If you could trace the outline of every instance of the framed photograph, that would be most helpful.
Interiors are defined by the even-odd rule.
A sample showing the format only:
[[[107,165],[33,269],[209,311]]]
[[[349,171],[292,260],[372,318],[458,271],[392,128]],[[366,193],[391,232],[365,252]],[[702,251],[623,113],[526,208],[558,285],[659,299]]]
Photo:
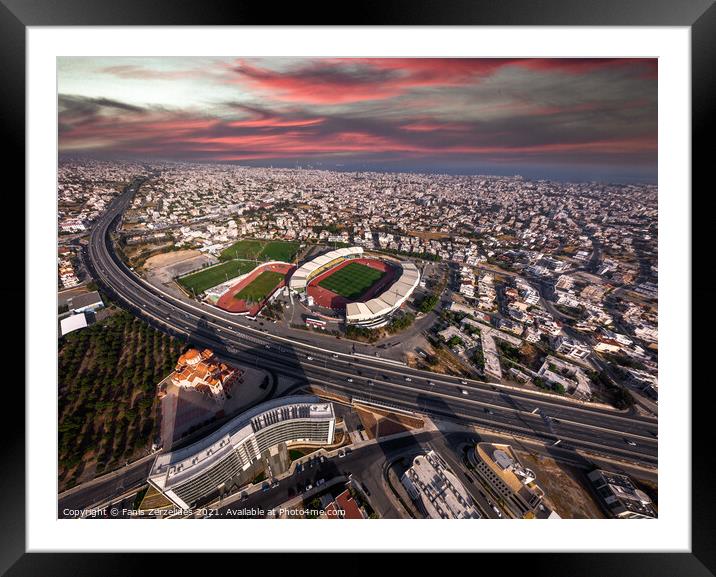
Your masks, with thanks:
[[[26,282],[17,281],[9,258],[6,302],[24,302],[26,328],[25,391],[6,383],[6,414],[25,414],[25,428],[5,422],[2,569],[9,575],[122,575],[149,571],[201,570],[216,553],[242,553],[241,563],[265,563],[265,554],[345,553],[355,574],[377,561],[366,553],[484,553],[500,564],[518,562],[550,575],[712,575],[716,569],[708,400],[692,383],[692,181],[706,172],[706,137],[711,135],[716,16],[712,2],[501,3],[496,6],[466,2],[372,5],[350,22],[335,19],[328,3],[273,11],[244,3],[136,4],[1,1],[2,117],[9,174],[23,174],[24,197],[7,189],[6,221],[14,225],[25,212]],[[12,367],[17,345],[5,348]]]

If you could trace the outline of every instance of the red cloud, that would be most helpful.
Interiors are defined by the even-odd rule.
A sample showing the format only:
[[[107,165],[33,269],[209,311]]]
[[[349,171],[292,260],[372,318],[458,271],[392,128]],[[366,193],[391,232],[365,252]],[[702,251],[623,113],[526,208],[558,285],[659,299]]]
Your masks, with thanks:
[[[514,66],[537,72],[558,72],[570,74],[586,74],[596,70],[614,69],[629,66],[635,67],[640,77],[656,78],[657,64],[656,59],[605,59],[601,58],[541,59],[403,58],[376,59],[372,58],[313,59],[299,66],[285,71],[263,68],[241,61],[233,68],[233,72],[252,86],[267,93],[274,99],[311,104],[339,104],[393,98],[416,88],[458,86],[475,83],[505,67]]]
[[[594,100],[559,107],[530,101],[528,72],[523,97],[485,102],[471,121],[460,116],[440,89],[426,91],[398,103],[382,103],[373,109],[388,111],[384,116],[362,113],[363,108],[347,106],[319,115],[307,112],[310,108],[267,107],[233,103],[224,105],[219,116],[204,116],[195,111],[172,111],[156,108],[145,108],[105,98],[60,96],[60,147],[62,151],[99,150],[117,154],[165,158],[219,160],[318,158],[336,156],[359,158],[382,156],[395,158],[490,159],[538,158],[558,162],[566,156],[588,163],[598,158],[621,163],[656,151],[656,134],[649,115],[654,103],[647,93],[638,92],[615,100],[594,96]],[[455,87],[476,82],[506,66],[526,68],[536,75],[548,71],[564,74],[578,74],[629,66],[641,75],[655,69],[655,60],[562,59],[558,60],[470,59],[351,59],[347,60],[318,60],[280,71],[239,62],[233,75],[284,100],[328,104],[392,98],[419,87]],[[613,122],[601,121],[611,113]]]
[[[241,63],[234,68],[241,78],[260,90],[270,92],[271,96],[282,100],[318,104],[337,104],[368,100],[389,98],[400,94],[402,89],[392,84],[386,75],[378,76],[369,72],[361,74],[351,73],[344,67],[337,66],[326,61],[318,61],[298,70],[285,73]]]
[[[513,61],[505,59],[371,59],[349,58],[313,60],[302,66],[288,71],[279,71],[259,67],[240,61],[233,69],[241,78],[257,88],[271,93],[272,97],[283,100],[316,104],[340,104],[360,101],[392,98],[414,88],[433,86],[457,86],[474,82]]]

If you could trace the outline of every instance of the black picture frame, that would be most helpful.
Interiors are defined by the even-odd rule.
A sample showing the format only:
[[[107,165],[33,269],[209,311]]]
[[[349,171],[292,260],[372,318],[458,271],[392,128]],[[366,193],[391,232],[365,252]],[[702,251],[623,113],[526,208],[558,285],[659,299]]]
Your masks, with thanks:
[[[692,86],[692,181],[706,183],[707,170],[713,165],[710,142],[714,125],[711,109],[716,98],[716,10],[712,0],[607,0],[583,2],[572,0],[459,0],[436,2],[430,0],[372,1],[360,7],[321,1],[275,6],[242,0],[186,2],[164,0],[111,2],[106,0],[0,0],[0,111],[6,173],[13,169],[20,177],[15,190],[24,189],[24,175],[20,169],[25,159],[25,28],[33,26],[202,25],[319,25],[436,25],[683,26],[691,28]],[[520,569],[539,574],[579,576],[632,575],[667,576],[682,575],[716,575],[716,495],[711,478],[716,462],[712,448],[713,430],[706,413],[709,408],[708,397],[709,381],[692,390],[692,543],[691,553],[567,553],[521,554],[517,563]],[[1,535],[0,544],[0,571],[8,575],[106,575],[145,574],[156,570],[166,574],[200,571],[224,565],[220,556],[161,554],[25,553],[25,445],[23,424],[2,418],[0,494]],[[354,553],[351,560],[322,557],[323,570],[352,574],[374,569],[376,560]],[[24,390],[6,383],[3,393],[5,415],[25,406]],[[21,282],[18,288],[0,287],[5,302],[26,303]],[[509,554],[483,554],[476,571],[488,560],[510,567]],[[694,288],[692,300],[710,297],[710,287]],[[22,218],[8,224],[16,227],[14,238],[24,238]],[[257,560],[254,554],[242,554],[241,567],[249,567]],[[292,553],[280,558],[281,571],[292,565]],[[695,359],[710,344],[694,341]],[[17,214],[27,214],[18,195]],[[423,555],[411,557],[427,569]],[[21,337],[18,330],[11,337],[16,347]],[[692,209],[693,218],[708,218]],[[453,569],[467,566],[458,560]],[[689,201],[691,191],[684,191],[685,201]]]

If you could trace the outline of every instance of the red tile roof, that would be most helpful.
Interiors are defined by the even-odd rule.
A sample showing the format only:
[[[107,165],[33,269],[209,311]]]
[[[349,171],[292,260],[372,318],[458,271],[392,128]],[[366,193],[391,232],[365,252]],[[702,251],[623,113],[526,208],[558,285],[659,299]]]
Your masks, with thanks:
[[[350,519],[363,519],[364,517],[360,509],[353,498],[350,494],[349,490],[346,490],[335,498],[335,502],[340,509],[344,511],[345,515],[339,518]]]

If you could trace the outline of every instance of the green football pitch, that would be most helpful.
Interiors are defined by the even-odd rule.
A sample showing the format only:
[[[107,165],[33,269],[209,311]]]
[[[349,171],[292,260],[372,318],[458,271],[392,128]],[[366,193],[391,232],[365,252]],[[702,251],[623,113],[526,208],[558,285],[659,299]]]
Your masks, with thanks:
[[[277,260],[286,262],[290,262],[296,254],[299,248],[299,243],[290,241],[240,240],[235,243],[221,252],[219,258],[223,261],[227,261],[233,259],[246,259],[262,261]]]
[[[363,294],[380,279],[384,276],[384,272],[359,263],[352,262],[342,268],[317,284],[322,287],[348,299],[354,299],[359,297]]]
[[[242,260],[231,260],[196,272],[177,279],[180,284],[195,294],[198,295],[206,290],[237,276],[247,273],[256,267],[256,263],[252,261]]]
[[[249,284],[240,291],[234,295],[234,298],[244,300],[247,302],[260,302],[270,294],[284,277],[284,274],[272,271],[264,271]]]

